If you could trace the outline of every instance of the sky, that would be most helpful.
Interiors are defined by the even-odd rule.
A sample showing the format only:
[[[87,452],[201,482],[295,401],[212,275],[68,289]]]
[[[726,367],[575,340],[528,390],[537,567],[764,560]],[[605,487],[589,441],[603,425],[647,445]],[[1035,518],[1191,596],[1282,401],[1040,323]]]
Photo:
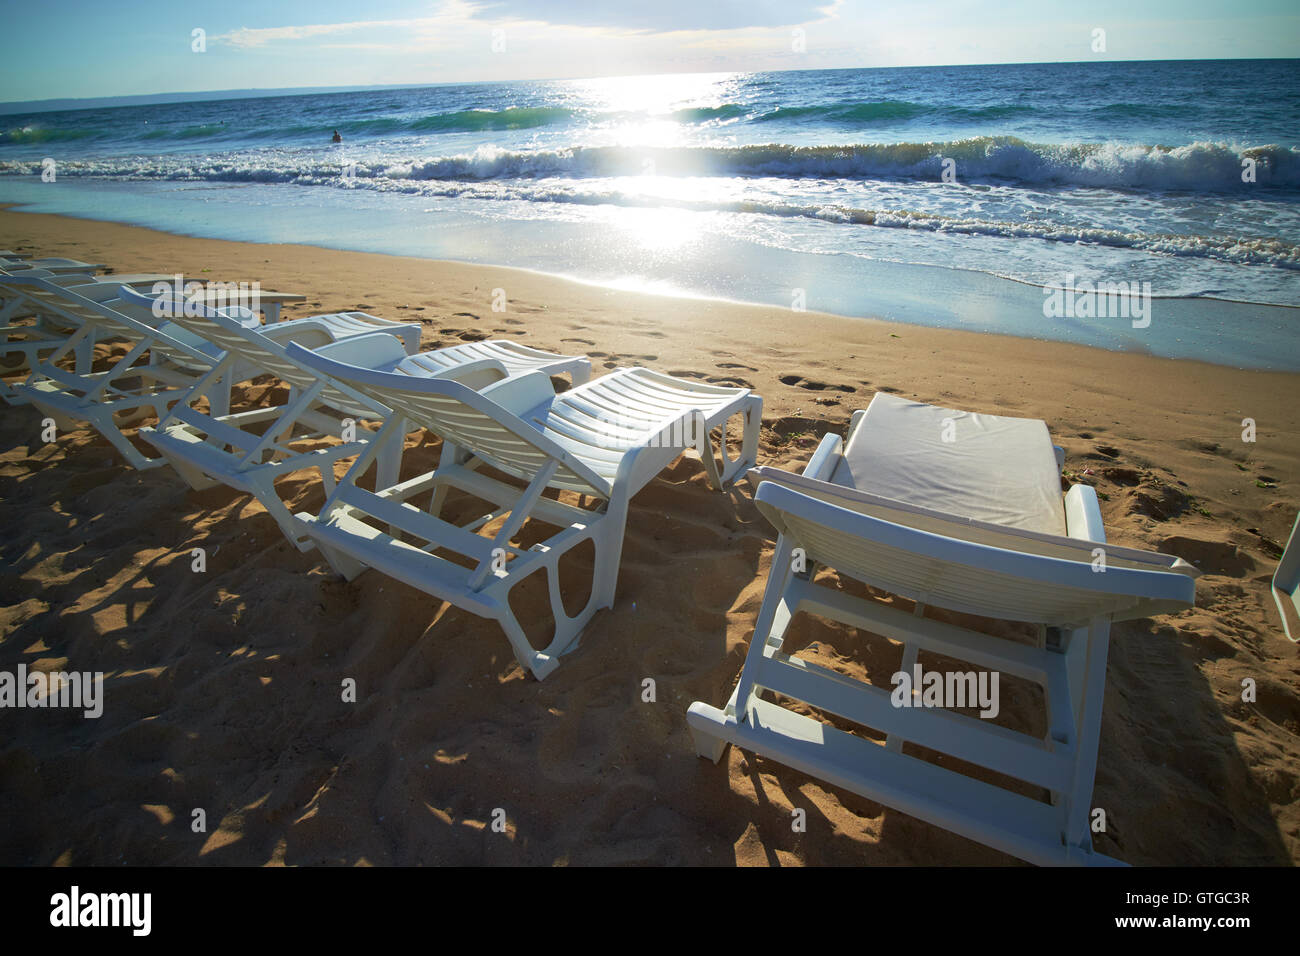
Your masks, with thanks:
[[[1088,3],[1030,0],[981,3],[968,0],[539,0],[228,0],[188,4],[175,0],[71,0],[10,4],[3,15],[7,42],[0,63],[0,101],[268,88],[364,86],[674,73],[1091,60],[1300,57],[1300,6],[1293,0],[1103,0]],[[1104,50],[1095,49],[1098,29],[1104,31]]]

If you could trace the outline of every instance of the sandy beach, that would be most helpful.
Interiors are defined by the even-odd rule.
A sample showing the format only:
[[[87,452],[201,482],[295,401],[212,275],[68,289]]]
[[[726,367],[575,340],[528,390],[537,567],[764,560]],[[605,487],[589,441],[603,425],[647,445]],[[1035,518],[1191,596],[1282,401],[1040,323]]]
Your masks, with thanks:
[[[30,407],[6,407],[0,435],[0,669],[104,671],[106,705],[97,721],[60,711],[9,711],[0,718],[0,862],[8,864],[427,865],[431,864],[1004,865],[1017,860],[732,747],[718,766],[696,757],[684,715],[691,701],[725,702],[749,642],[775,539],[743,480],[723,494],[710,491],[698,461],[682,457],[632,501],[616,605],[592,621],[579,648],[542,684],[522,671],[497,627],[372,571],[345,584],[314,554],[294,551],[259,504],[224,487],[195,493],[167,468],[135,473],[89,428],[42,443],[39,418]],[[1292,865],[1300,860],[1300,649],[1284,639],[1267,584],[1296,516],[1300,463],[1300,376],[1111,352],[1081,346],[612,289],[514,269],[332,250],[191,238],[116,224],[0,211],[0,249],[108,263],[119,272],[177,272],[307,295],[286,317],[350,310],[422,324],[424,349],[487,338],[514,338],[543,350],[590,355],[594,374],[629,364],[754,390],[765,400],[759,462],[799,471],[826,432],[840,432],[877,391],[971,411],[1042,418],[1066,453],[1066,478],[1097,486],[1110,542],[1177,554],[1201,568],[1195,609],[1113,628],[1094,803],[1108,812],[1096,849],[1136,865]],[[789,640],[855,675],[896,670],[897,660],[869,652],[850,628],[803,619]],[[304,474],[280,485],[294,511],[320,508],[321,486]],[[410,437],[403,475],[434,465],[438,440]],[[340,701],[343,679],[356,679],[357,703]],[[192,572],[190,550],[206,550],[207,572]],[[806,832],[791,830],[792,809],[806,810]],[[1256,421],[1256,442],[1242,441],[1245,418]],[[205,811],[207,832],[192,832],[195,809]],[[1257,701],[1242,701],[1245,678],[1257,684]],[[642,701],[644,679],[655,680],[656,701]],[[505,290],[506,311],[492,311],[495,289]],[[258,384],[236,396],[255,402]],[[490,824],[504,810],[505,834]]]

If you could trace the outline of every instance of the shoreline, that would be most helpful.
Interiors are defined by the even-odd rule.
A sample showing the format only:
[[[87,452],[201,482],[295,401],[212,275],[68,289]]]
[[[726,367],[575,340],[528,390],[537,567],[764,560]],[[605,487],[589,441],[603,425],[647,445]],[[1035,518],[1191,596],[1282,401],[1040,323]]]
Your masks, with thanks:
[[[443,267],[525,274],[541,280],[575,284],[607,292],[683,301],[716,304],[741,309],[763,310],[809,316],[841,322],[863,322],[920,331],[949,332],[1079,348],[1114,356],[1127,356],[1196,364],[1250,373],[1300,375],[1300,368],[1293,370],[1244,366],[1192,357],[1174,357],[1065,341],[1055,338],[1020,335],[1012,333],[922,325],[870,315],[855,315],[812,309],[800,312],[763,302],[710,295],[687,289],[676,291],[637,288],[631,284],[623,284],[528,267],[345,249],[309,243],[289,243],[224,239],[108,220],[52,213],[26,211],[22,202],[0,202],[0,215],[48,218],[86,224],[113,226],[187,240],[281,249],[316,250],[322,253],[378,257],[382,260],[407,260],[413,263],[434,263]],[[958,266],[946,267],[924,264],[888,264],[907,268],[941,273],[958,272],[1046,292],[1048,287],[1026,280]],[[1300,305],[1291,306],[1221,298],[1182,296],[1163,297],[1152,294],[1153,301],[1300,310]],[[298,314],[286,309],[285,317]],[[228,281],[239,281],[239,277],[228,277]]]
[[[205,232],[232,237],[210,241],[245,242],[276,247],[302,247],[507,269],[607,288],[765,308],[789,308],[793,294],[803,294],[809,311],[856,321],[883,321],[919,328],[977,331],[1029,340],[1091,346],[1116,354],[1149,354],[1240,369],[1300,372],[1300,325],[1293,320],[1296,306],[1208,296],[1126,295],[1109,303],[1104,293],[1091,298],[1098,315],[1048,313],[1051,298],[1063,294],[1055,283],[1043,284],[982,269],[796,251],[730,237],[706,239],[704,245],[637,252],[626,234],[593,224],[533,220],[504,223],[436,208],[420,211],[388,205],[351,210],[329,208],[328,225],[320,218],[268,220],[265,229],[250,229],[249,213],[219,191],[201,204],[160,193],[149,219],[163,222],[159,232],[199,240],[211,239],[191,228],[196,214],[207,216]],[[13,215],[63,215],[76,221],[124,225],[125,206],[105,214],[118,219],[81,217],[75,211],[25,212],[36,200],[23,198],[5,206]],[[55,205],[82,207],[90,192],[83,184]],[[516,265],[492,265],[502,246],[512,249]],[[263,195],[252,216],[265,216],[265,204],[279,195]],[[1129,305],[1144,307],[1144,321],[1129,320]],[[245,183],[246,189],[287,188]],[[1080,294],[1068,288],[1063,297],[1071,302]],[[390,200],[366,196],[367,203]]]
[[[221,237],[175,231],[158,227],[133,224],[114,219],[98,219],[70,214],[29,211],[25,200],[0,201],[0,210],[30,215],[48,215],[77,220],[112,223],[146,229],[187,238],[246,242],[259,245],[285,245],[274,241],[242,240],[226,240]],[[1164,294],[1152,292],[1150,298],[1156,301],[1203,302],[1269,308],[1300,310],[1300,303],[1287,303],[1209,295]],[[1053,287],[1042,282],[989,270],[955,265],[940,266],[928,263],[895,263],[913,268],[964,273],[1019,284],[1043,291]],[[464,260],[414,256],[398,256],[404,258],[431,258],[435,261],[455,262],[470,265],[483,265],[495,268],[515,269],[587,284],[608,285],[598,280],[585,279],[579,276],[502,263],[477,263]],[[697,298],[770,308],[772,303],[719,296],[711,296],[688,290],[679,292],[651,291],[647,293],[682,298]],[[290,243],[322,249],[383,255],[399,255],[392,253],[371,253],[361,250],[309,243]],[[841,317],[873,320],[873,316],[855,316],[829,312]],[[23,177],[0,176],[0,184],[6,180],[21,181]]]
[[[285,541],[262,506],[223,486],[195,493],[167,469],[131,472],[93,431],[77,429],[46,445],[31,408],[7,407],[0,428],[0,667],[104,672],[104,714],[98,721],[15,710],[0,769],[16,785],[0,791],[0,817],[24,822],[0,832],[0,862],[28,864],[246,865],[447,863],[778,865],[1010,865],[1011,858],[731,747],[718,766],[696,757],[684,715],[694,699],[720,706],[734,685],[769,569],[775,536],[743,480],[723,495],[708,490],[697,462],[680,458],[632,500],[615,605],[594,618],[577,650],[542,684],[524,675],[496,627],[371,571],[346,584]],[[754,390],[765,400],[758,463],[800,471],[823,433],[840,432],[877,390],[957,409],[1043,419],[1066,455],[1066,479],[1096,485],[1109,542],[1179,554],[1202,569],[1194,609],[1113,626],[1094,801],[1111,823],[1093,839],[1097,850],[1136,865],[1293,864],[1300,862],[1300,648],[1282,637],[1267,583],[1295,518],[1300,477],[1300,373],[1250,370],[998,334],[622,290],[521,269],[320,248],[183,237],[130,225],[0,209],[0,248],[107,263],[119,272],[176,273],[307,295],[285,317],[353,310],[423,324],[423,348],[496,337],[592,358],[594,376],[627,364]],[[787,640],[806,657],[885,681],[897,661],[854,630],[804,617]],[[321,482],[305,472],[283,480],[281,493],[293,512],[320,508]],[[439,443],[428,437],[407,440],[413,466],[433,467]],[[1005,700],[1006,719],[1031,723],[1033,700]],[[208,833],[194,835],[187,824],[192,807],[208,808]],[[359,704],[340,707],[339,680],[356,678]],[[496,806],[510,819],[505,837],[487,828]],[[794,807],[808,809],[806,833],[790,832]],[[658,703],[640,700],[645,677],[657,680]],[[206,573],[191,571],[194,547],[207,551]],[[1242,442],[1243,418],[1258,422],[1256,442]],[[1241,700],[1246,677],[1258,684],[1258,701]],[[491,311],[496,288],[505,289],[506,311]]]

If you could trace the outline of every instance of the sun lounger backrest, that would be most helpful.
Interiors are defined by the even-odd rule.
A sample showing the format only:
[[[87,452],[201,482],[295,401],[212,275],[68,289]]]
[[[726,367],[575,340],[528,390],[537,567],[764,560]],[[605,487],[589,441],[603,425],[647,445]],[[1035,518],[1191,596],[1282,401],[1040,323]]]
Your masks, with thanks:
[[[78,293],[75,288],[64,287],[41,279],[27,280],[18,279],[15,286],[43,309],[68,319],[74,324],[89,323],[114,336],[136,343],[149,339],[151,350],[182,366],[211,365],[213,358],[194,346],[176,339],[161,330],[141,322],[113,308],[111,302],[99,302]]]
[[[266,337],[258,330],[244,327],[240,322],[202,304],[169,301],[164,303],[164,321],[173,324],[227,352],[231,352],[252,367],[271,373],[295,388],[304,391],[316,385],[321,377],[287,357],[283,345]],[[326,379],[319,399],[329,406],[359,415],[381,415],[383,410],[350,389],[340,388],[338,383]],[[124,300],[140,305],[152,305],[153,298],[125,287],[120,290]]]
[[[537,368],[539,363],[552,363],[567,357],[549,353],[507,340],[469,342],[407,357],[397,367],[395,371],[416,375],[424,375],[445,370],[469,360],[491,360],[497,362],[508,375],[520,374]]]
[[[611,491],[609,484],[540,431],[524,422],[508,410],[459,382],[358,368],[318,355],[292,343],[286,350],[291,357],[320,372],[343,381],[407,418],[411,424],[426,428],[508,474],[531,481],[552,459],[558,463],[551,485],[608,498]]]
[[[953,610],[989,617],[1067,626],[1104,614],[1120,620],[1185,609],[1193,601],[1195,568],[1174,556],[990,524],[943,513],[767,467],[757,468],[750,473],[760,484],[754,501],[767,518],[811,559],[904,597]]]

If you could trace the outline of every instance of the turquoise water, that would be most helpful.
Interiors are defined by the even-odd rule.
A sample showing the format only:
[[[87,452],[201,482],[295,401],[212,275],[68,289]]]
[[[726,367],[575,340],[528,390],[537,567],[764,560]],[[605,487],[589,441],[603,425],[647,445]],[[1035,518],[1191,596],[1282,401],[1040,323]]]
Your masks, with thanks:
[[[462,85],[21,114],[0,117],[0,199],[34,208],[223,238],[287,242],[514,265],[636,288],[788,305],[800,289],[809,308],[973,328],[1260,367],[1300,368],[1293,310],[1268,307],[1300,304],[1300,64],[1296,60],[1061,64],[640,77],[601,80]],[[1134,284],[1152,297],[1150,325],[1044,315],[1042,286],[1086,281]],[[1249,304],[1228,311],[1197,300],[1230,299]],[[54,183],[40,181],[46,159],[53,160]]]

